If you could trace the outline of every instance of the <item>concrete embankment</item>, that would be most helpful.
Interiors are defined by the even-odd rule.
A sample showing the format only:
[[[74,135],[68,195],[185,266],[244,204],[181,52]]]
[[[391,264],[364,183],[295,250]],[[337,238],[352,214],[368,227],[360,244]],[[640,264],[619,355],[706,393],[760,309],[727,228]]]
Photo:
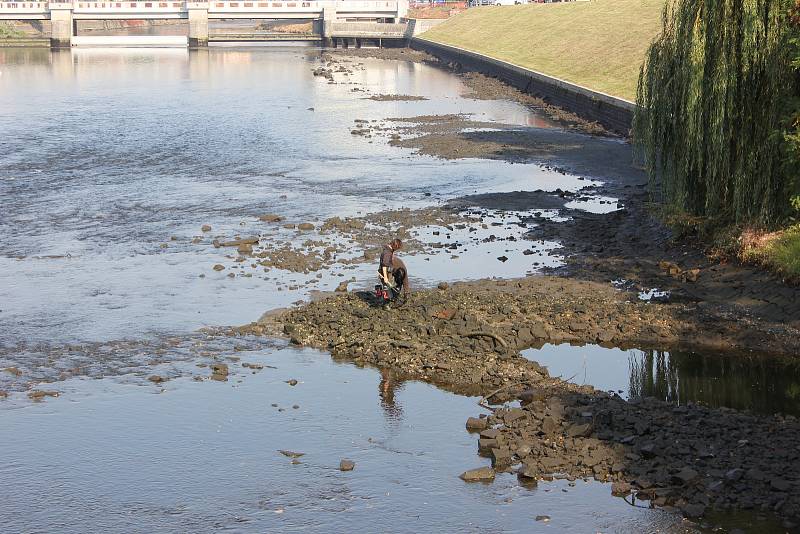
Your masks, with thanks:
[[[549,104],[563,108],[587,120],[599,123],[605,128],[621,135],[628,135],[631,128],[635,103],[609,95],[504,61],[464,49],[431,41],[418,36],[410,41],[412,48],[426,52],[453,66],[457,70],[465,70],[476,71],[499,79],[517,89],[540,98]]]
[[[544,98],[548,103],[568,109],[619,133],[627,134],[631,121],[632,103],[635,99],[639,72],[647,49],[660,30],[664,0],[595,0],[591,2],[578,2],[516,6],[484,7],[466,10],[414,39],[414,45],[458,66],[495,76],[526,92]]]

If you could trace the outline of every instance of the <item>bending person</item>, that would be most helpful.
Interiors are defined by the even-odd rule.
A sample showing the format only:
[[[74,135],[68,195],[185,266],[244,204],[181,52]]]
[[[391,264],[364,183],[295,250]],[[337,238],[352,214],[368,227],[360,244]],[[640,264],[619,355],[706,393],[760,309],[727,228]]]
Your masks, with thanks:
[[[390,275],[393,269],[394,252],[402,247],[402,243],[400,239],[395,238],[389,243],[384,246],[380,257],[380,261],[378,271],[381,282],[392,288],[394,287],[394,280]]]

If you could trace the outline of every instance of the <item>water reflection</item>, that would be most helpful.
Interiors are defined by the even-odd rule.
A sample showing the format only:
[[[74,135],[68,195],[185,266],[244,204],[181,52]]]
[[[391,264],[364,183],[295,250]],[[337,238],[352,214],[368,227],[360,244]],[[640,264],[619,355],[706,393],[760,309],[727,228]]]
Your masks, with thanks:
[[[800,414],[800,366],[797,362],[760,355],[746,356],[646,350],[624,350],[594,346],[546,345],[541,349],[531,349],[523,352],[524,356],[548,367],[551,374],[581,384],[590,384],[599,389],[612,390],[626,397],[650,396],[678,404],[697,402],[714,407],[722,407],[766,413]]]
[[[397,424],[402,420],[403,412],[402,406],[398,404],[395,399],[395,394],[403,389],[405,381],[396,379],[391,370],[385,369],[380,370],[381,378],[379,388],[379,392],[380,404],[384,412],[387,422],[391,424]]]
[[[800,383],[797,363],[765,357],[724,357],[685,352],[643,351],[629,351],[629,391],[630,396],[652,396],[680,404],[690,401],[698,401],[711,406],[724,406],[737,409],[747,409],[764,413],[800,413]]]

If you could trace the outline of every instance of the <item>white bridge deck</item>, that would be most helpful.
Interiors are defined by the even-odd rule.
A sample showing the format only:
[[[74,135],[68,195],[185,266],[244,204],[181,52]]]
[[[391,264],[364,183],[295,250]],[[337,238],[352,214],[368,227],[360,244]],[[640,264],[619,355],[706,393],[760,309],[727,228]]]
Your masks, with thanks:
[[[319,0],[297,1],[258,1],[224,0],[207,2],[170,1],[92,1],[56,2],[0,2],[0,20],[51,20],[51,10],[71,10],[73,20],[166,19],[188,19],[189,9],[207,9],[209,19],[322,19],[325,8],[334,9],[338,20],[375,20],[403,16],[402,0]]]

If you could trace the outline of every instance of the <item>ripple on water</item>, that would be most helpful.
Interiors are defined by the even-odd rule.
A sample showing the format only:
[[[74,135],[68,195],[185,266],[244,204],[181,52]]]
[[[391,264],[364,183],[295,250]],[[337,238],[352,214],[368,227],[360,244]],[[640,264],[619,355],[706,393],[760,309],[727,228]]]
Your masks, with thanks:
[[[109,379],[67,381],[61,385],[70,395],[2,413],[4,430],[16,439],[0,441],[0,478],[16,482],[0,486],[0,520],[9,531],[56,530],[68,532],[121,531],[178,531],[215,529],[341,532],[355,528],[371,530],[380,517],[381,528],[393,531],[532,532],[544,527],[534,519],[538,514],[552,517],[548,527],[563,531],[674,530],[682,524],[680,518],[663,511],[635,508],[610,495],[609,487],[596,483],[558,481],[527,489],[520,486],[513,475],[500,475],[492,485],[467,485],[458,478],[459,473],[487,462],[476,455],[475,438],[464,430],[464,421],[478,410],[475,398],[457,396],[418,382],[399,382],[390,374],[333,363],[328,356],[314,350],[289,349],[240,351],[241,360],[274,366],[254,373],[234,362],[228,382],[178,380],[143,386]],[[344,473],[337,469],[342,457],[356,461],[355,471]],[[306,453],[296,463],[278,452],[280,448]],[[293,378],[300,380],[294,388],[284,381]]]

